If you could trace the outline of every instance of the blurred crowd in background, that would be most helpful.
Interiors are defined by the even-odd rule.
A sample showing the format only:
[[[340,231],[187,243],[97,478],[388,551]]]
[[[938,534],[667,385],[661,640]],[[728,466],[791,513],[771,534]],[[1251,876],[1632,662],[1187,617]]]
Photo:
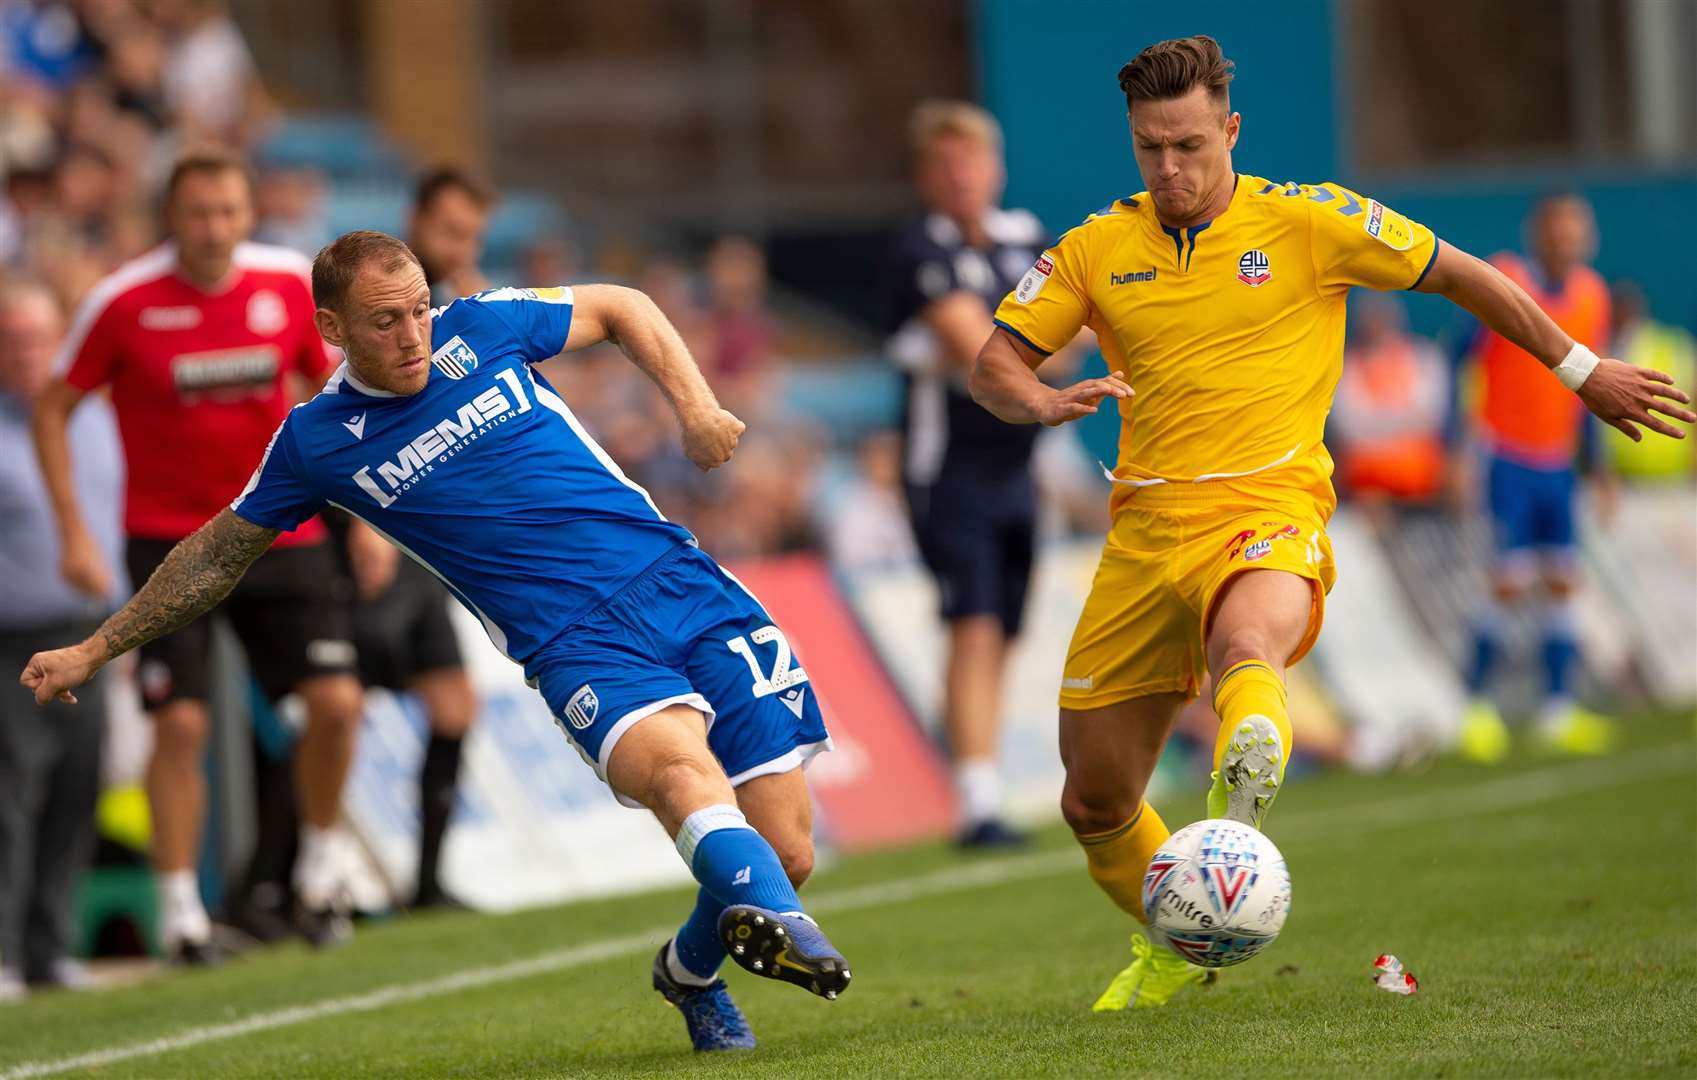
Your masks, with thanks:
[[[46,283],[68,314],[98,277],[159,242],[158,190],[176,151],[200,141],[238,146],[253,155],[260,217],[254,238],[312,253],[333,237],[332,184],[313,162],[268,153],[268,139],[283,117],[258,81],[249,45],[220,0],[15,0],[0,6],[0,167],[5,177],[0,208],[0,264],[7,275]],[[665,403],[612,349],[593,350],[550,367],[568,399],[617,460],[714,551],[730,558],[831,545],[856,565],[911,556],[912,546],[900,535],[898,444],[888,431],[854,431],[851,445],[812,415],[785,405],[792,343],[809,356],[862,357],[867,340],[850,330],[821,345],[818,327],[779,317],[769,291],[764,251],[751,239],[727,235],[689,253],[652,253],[620,239],[604,237],[588,252],[583,237],[558,229],[528,238],[474,284],[542,284],[557,281],[624,280],[648,292],[675,323],[728,406],[751,425],[733,476],[704,478],[687,466]],[[1405,331],[1397,300],[1371,297],[1359,304],[1333,428],[1344,496],[1417,505],[1442,502],[1466,383],[1457,378],[1458,344],[1425,341]],[[1690,338],[1651,319],[1635,286],[1622,282],[1616,306],[1618,351],[1654,358],[1688,379]],[[1050,486],[1065,507],[1059,526],[1098,527],[1102,519],[1079,495],[1068,469],[1084,458],[1074,454],[1052,473]],[[822,506],[847,498],[862,510],[853,529],[833,530]],[[1642,463],[1629,455],[1628,472],[1691,473],[1689,458]]]

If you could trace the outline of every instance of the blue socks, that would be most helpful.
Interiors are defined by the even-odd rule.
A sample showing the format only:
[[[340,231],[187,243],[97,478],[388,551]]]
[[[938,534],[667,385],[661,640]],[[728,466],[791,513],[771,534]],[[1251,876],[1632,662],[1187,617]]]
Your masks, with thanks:
[[[750,827],[741,811],[729,804],[716,804],[692,813],[682,824],[676,838],[676,848],[702,887],[695,908],[675,937],[668,956],[673,975],[683,981],[703,984],[709,981],[726,955],[717,933],[718,917],[725,907],[735,904],[751,904],[784,913],[802,911],[801,903],[779,859],[769,843]],[[683,971],[694,978],[683,980]]]
[[[705,889],[700,889],[694,909],[674,937],[667,957],[672,976],[687,985],[705,985],[711,982],[726,956],[726,952],[717,931],[718,920],[725,907]]]
[[[1545,680],[1546,701],[1563,701],[1571,698],[1573,675],[1578,654],[1577,633],[1572,601],[1566,598],[1545,600],[1541,614],[1541,657]],[[1506,617],[1500,605],[1492,601],[1474,617],[1472,662],[1467,674],[1467,688],[1473,697],[1482,696],[1487,689],[1492,671],[1502,650],[1501,645]]]
[[[1505,615],[1500,605],[1493,600],[1476,613],[1473,623],[1473,654],[1466,683],[1470,696],[1477,698],[1483,696],[1489,685],[1491,675],[1502,650],[1502,639],[1504,632]]]
[[[1558,701],[1572,698],[1572,675],[1578,651],[1576,627],[1571,600],[1548,600],[1543,608],[1541,653],[1545,674],[1547,700]]]

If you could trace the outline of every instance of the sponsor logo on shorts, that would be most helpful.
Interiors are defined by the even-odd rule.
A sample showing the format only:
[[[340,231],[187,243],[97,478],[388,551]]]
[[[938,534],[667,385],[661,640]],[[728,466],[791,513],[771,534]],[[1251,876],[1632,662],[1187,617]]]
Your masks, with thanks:
[[[1081,677],[1063,677],[1062,682],[1063,689],[1082,690],[1088,690],[1093,689],[1093,675],[1088,675]]]
[[[1296,537],[1300,535],[1300,530],[1295,524],[1281,524],[1270,521],[1263,521],[1261,527],[1274,530],[1260,540],[1244,546],[1255,537],[1257,530],[1249,529],[1238,532],[1228,543],[1228,558],[1235,558],[1241,553],[1245,561],[1257,561],[1270,553],[1273,541],[1288,537]]]
[[[780,695],[780,701],[798,720],[802,718],[806,691],[804,687],[799,687],[789,692]]]
[[[1253,249],[1243,253],[1239,260],[1237,277],[1239,281],[1252,287],[1258,287],[1271,279],[1269,256],[1261,249]]]
[[[162,660],[151,659],[141,663],[138,668],[138,677],[144,699],[148,704],[161,704],[169,698],[174,684],[173,675],[168,665]]]
[[[587,684],[576,691],[569,700],[564,710],[566,718],[574,729],[581,730],[588,728],[594,721],[598,713],[599,700],[591,686]]]

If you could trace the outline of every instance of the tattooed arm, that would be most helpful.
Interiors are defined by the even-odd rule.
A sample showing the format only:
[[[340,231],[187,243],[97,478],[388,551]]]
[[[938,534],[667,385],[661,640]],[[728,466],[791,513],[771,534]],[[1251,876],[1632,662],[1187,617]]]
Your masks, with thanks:
[[[280,532],[254,525],[227,508],[173,549],[143,587],[92,636],[78,645],[34,655],[19,680],[34,692],[38,705],[57,699],[74,702],[73,690],[89,680],[105,663],[142,644],[179,629],[213,607],[227,595],[251,565],[272,543]]]

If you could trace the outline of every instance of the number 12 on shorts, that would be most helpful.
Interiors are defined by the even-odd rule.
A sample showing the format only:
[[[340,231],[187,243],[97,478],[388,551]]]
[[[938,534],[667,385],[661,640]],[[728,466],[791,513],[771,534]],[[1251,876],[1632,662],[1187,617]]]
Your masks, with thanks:
[[[786,637],[776,625],[766,625],[744,637],[740,635],[726,641],[728,648],[745,660],[753,677],[752,695],[758,699],[807,682],[809,677],[800,666],[792,666],[792,652]],[[749,640],[756,644],[771,644],[776,646],[776,654],[769,677],[762,673],[759,660]]]

